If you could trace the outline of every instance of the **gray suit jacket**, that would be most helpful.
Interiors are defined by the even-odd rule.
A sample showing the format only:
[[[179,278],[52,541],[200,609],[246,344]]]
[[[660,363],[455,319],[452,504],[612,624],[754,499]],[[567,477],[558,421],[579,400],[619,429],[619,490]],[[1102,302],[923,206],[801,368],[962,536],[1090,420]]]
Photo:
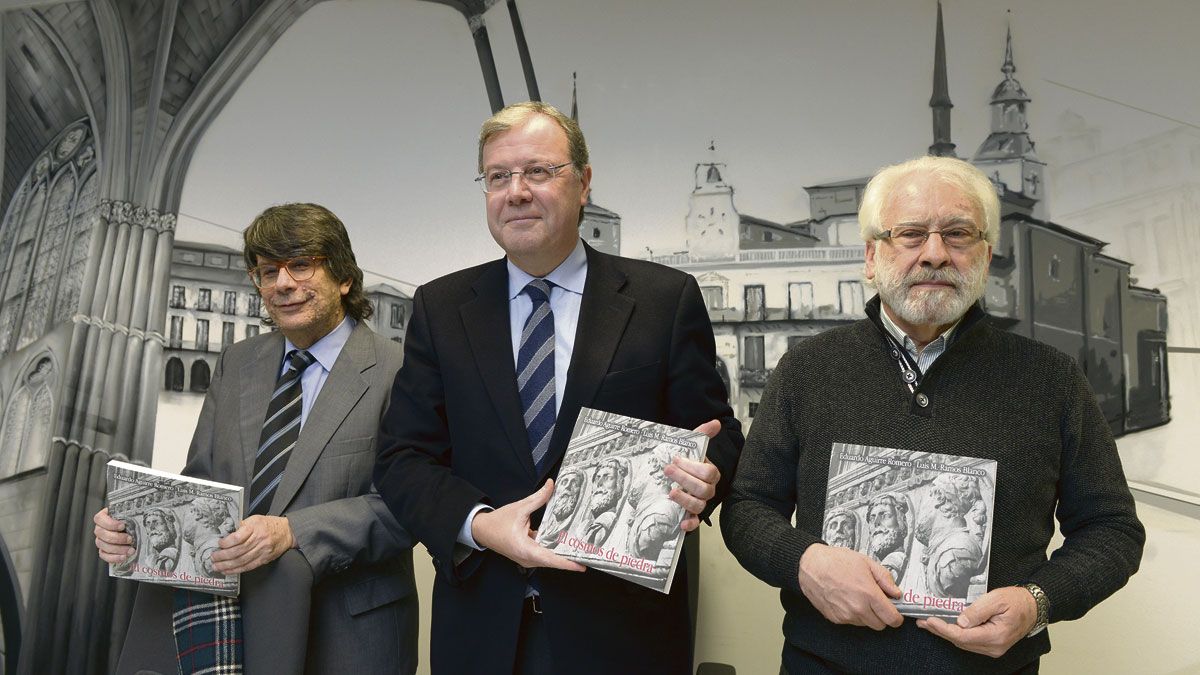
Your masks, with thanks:
[[[360,321],[344,347],[308,415],[269,510],[269,515],[287,516],[298,545],[275,562],[242,576],[242,603],[247,673],[406,673],[416,670],[417,604],[411,558],[412,539],[383,504],[371,485],[377,433],[403,353],[398,344],[379,337]],[[248,486],[268,402],[282,362],[284,338],[275,331],[232,345],[219,358],[191,445],[183,474]],[[133,618],[117,672],[176,672],[171,620],[171,588],[143,583],[139,588]]]

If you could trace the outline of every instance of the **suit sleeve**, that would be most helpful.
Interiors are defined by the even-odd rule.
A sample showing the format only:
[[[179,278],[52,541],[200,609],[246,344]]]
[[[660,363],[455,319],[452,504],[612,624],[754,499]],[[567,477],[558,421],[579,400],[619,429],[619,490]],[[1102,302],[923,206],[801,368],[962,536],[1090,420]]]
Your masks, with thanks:
[[[315,579],[319,580],[329,574],[342,571],[354,564],[371,564],[402,554],[411,549],[413,542],[411,537],[385,506],[377,493],[373,491],[369,494],[336,500],[291,511],[286,514],[299,550],[312,568]]]
[[[408,552],[414,544],[412,537],[397,521],[372,485],[365,494],[327,502],[289,511],[287,516],[299,550],[312,567],[314,576],[318,580],[328,574],[344,570],[350,566],[376,563]],[[370,387],[385,388],[389,393],[393,378],[388,375],[397,371],[401,357],[398,349],[381,349],[377,351],[381,358],[375,367],[385,369],[383,374],[372,374]],[[390,393],[383,397],[379,411],[380,418],[388,408]]]
[[[729,493],[736,471],[744,440],[740,424],[728,402],[728,392],[716,369],[715,339],[700,289],[694,277],[687,275],[681,292],[673,327],[668,380],[669,424],[687,428],[694,428],[713,419],[721,421],[722,429],[709,443],[707,457],[722,473],[714,496],[700,516],[707,522],[712,513]]]
[[[390,404],[381,422],[380,448],[375,465],[374,479],[384,503],[417,540],[425,544],[446,579],[454,580],[470,569],[469,564],[456,568],[453,563],[457,535],[471,509],[478,503],[490,503],[485,494],[452,472],[451,463],[453,450],[448,426],[442,368],[432,334],[424,290],[420,288],[415,292],[413,315],[406,337],[404,362],[395,379]]]

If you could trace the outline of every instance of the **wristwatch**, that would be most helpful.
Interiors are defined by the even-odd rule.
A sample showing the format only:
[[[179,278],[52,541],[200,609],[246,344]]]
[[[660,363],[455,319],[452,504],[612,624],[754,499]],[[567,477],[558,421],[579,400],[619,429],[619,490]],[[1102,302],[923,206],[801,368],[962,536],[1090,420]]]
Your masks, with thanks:
[[[1033,596],[1037,608],[1036,621],[1034,626],[1025,637],[1031,637],[1041,632],[1047,627],[1049,620],[1049,602],[1047,597],[1043,590],[1037,585],[1032,583],[1027,583],[1022,586]]]

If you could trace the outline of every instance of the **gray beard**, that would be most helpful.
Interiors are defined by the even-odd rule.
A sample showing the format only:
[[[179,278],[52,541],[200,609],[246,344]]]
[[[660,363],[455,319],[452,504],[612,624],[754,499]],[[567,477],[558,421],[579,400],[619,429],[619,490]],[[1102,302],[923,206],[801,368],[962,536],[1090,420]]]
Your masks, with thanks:
[[[963,274],[949,265],[938,270],[918,267],[907,275],[900,274],[888,263],[881,264],[877,262],[874,281],[882,302],[904,321],[912,325],[939,326],[955,322],[983,295],[986,284],[988,266],[985,262]],[[912,286],[917,283],[934,280],[947,281],[955,285],[953,289],[912,292]]]
[[[898,529],[890,529],[871,534],[870,545],[870,553],[879,561],[888,554],[901,548],[903,542]]]

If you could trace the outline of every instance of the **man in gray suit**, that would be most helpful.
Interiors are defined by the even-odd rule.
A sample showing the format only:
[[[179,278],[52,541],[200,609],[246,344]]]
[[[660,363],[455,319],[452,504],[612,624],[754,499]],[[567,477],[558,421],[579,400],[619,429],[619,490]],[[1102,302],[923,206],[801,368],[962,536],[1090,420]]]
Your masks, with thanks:
[[[417,603],[411,563],[412,540],[383,504],[371,485],[377,431],[402,354],[400,346],[373,333],[364,322],[373,313],[344,227],[334,214],[315,204],[289,204],[264,210],[244,233],[246,263],[272,323],[280,329],[232,345],[219,357],[189,452],[185,475],[246,486],[244,519],[236,530],[221,539],[212,559],[216,572],[242,574],[241,610],[244,635],[244,662],[247,673],[412,673],[417,657]],[[177,647],[172,635],[172,588],[142,583],[118,672],[177,672]],[[301,387],[298,437],[271,461],[264,462],[265,426],[281,413],[268,409],[290,371]],[[103,561],[120,564],[135,552],[122,523],[103,510],[94,515],[96,543]]]

